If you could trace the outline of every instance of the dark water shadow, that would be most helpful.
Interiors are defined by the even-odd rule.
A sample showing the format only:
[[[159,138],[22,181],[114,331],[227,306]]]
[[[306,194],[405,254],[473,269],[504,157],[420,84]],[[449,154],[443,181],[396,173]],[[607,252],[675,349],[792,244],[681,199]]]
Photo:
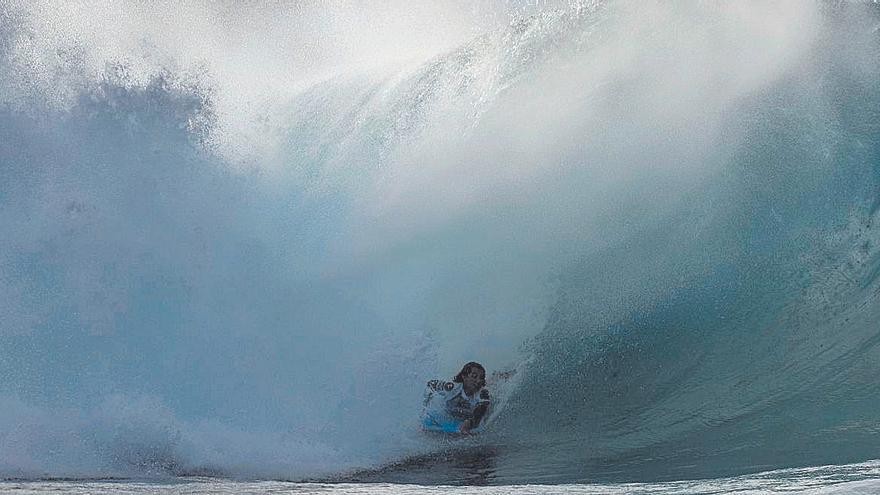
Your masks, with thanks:
[[[360,471],[332,480],[338,482],[375,482],[410,483],[428,485],[470,485],[479,486],[496,484],[497,458],[499,454],[499,447],[482,445],[476,446],[457,447],[437,452],[409,457],[376,469]]]

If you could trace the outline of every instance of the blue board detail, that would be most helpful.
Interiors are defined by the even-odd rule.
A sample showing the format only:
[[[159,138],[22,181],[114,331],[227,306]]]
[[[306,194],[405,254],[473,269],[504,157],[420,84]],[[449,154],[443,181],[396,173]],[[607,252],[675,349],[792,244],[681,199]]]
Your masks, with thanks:
[[[461,434],[460,427],[463,421],[450,417],[445,417],[442,415],[424,413],[421,418],[420,423],[423,431],[452,434]],[[468,433],[479,433],[482,429],[482,424],[476,428],[471,429]]]
[[[458,433],[462,421],[451,418],[436,417],[429,414],[424,414],[421,419],[421,425],[424,430],[437,432],[454,433]]]

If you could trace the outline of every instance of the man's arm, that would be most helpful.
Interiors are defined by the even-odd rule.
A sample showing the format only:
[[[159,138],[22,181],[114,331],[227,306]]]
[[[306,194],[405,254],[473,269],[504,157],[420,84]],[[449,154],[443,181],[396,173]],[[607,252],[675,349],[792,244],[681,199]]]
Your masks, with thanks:
[[[424,395],[424,406],[428,405],[434,393],[444,396],[451,390],[453,389],[454,385],[452,382],[447,382],[440,380],[429,380],[427,384]]]
[[[464,421],[459,429],[463,433],[469,433],[471,429],[478,427],[481,421],[489,409],[490,401],[488,391],[484,389],[480,391],[480,399],[473,412],[472,418]]]
[[[429,380],[427,384],[428,389],[433,392],[438,392],[444,395],[453,389],[455,385],[453,382],[448,382],[440,380]]]
[[[489,394],[487,390],[483,389],[480,392],[480,400],[476,407],[475,407],[473,415],[472,428],[477,427],[488,410],[489,409],[490,401]]]

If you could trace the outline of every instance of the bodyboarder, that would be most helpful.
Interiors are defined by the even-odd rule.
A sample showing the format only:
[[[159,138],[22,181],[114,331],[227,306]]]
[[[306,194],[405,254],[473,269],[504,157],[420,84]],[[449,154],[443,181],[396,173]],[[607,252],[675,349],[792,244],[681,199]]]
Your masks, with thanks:
[[[484,388],[486,384],[486,373],[483,366],[475,362],[466,363],[459,373],[449,382],[438,380],[432,380],[428,381],[425,393],[421,423],[423,430],[452,433],[471,433],[479,427],[489,408],[490,401],[488,391]]]

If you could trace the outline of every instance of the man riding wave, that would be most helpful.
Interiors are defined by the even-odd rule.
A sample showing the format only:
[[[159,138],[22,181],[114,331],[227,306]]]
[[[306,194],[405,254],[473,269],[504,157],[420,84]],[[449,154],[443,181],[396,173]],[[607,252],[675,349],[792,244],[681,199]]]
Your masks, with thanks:
[[[475,362],[469,362],[463,366],[462,370],[449,382],[438,380],[429,380],[425,392],[424,407],[421,419],[423,429],[431,431],[440,431],[452,433],[470,433],[478,427],[489,409],[490,401],[488,391],[484,388],[486,384],[486,373],[483,366]]]

